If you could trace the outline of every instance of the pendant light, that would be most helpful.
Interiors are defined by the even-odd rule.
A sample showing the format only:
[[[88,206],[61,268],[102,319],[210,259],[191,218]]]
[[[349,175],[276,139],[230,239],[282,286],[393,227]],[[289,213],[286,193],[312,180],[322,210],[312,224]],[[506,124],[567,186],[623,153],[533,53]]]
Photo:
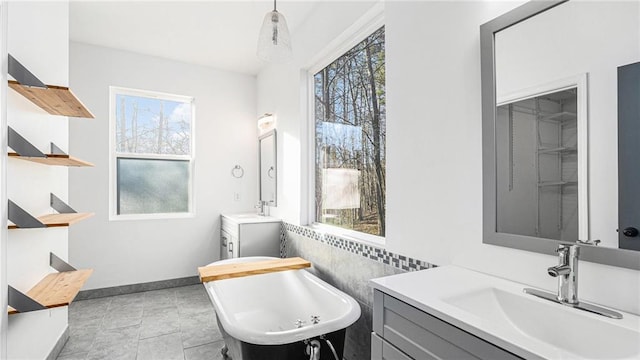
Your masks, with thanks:
[[[273,11],[269,12],[265,15],[259,36],[257,54],[259,58],[266,61],[281,62],[289,62],[292,58],[291,40],[286,21],[283,15],[276,10],[276,0],[274,0],[274,7]]]

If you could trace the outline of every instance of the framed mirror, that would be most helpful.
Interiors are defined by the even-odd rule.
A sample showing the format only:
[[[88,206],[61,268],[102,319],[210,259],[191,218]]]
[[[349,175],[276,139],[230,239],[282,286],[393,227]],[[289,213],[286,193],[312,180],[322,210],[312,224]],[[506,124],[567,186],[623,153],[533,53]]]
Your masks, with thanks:
[[[272,206],[277,206],[277,139],[276,130],[274,129],[259,137],[259,157],[258,161],[259,167],[259,199],[267,205]]]
[[[483,243],[549,254],[554,254],[559,243],[583,243],[582,260],[640,270],[640,252],[622,248],[618,241],[617,180],[627,178],[625,167],[615,168],[618,161],[618,97],[618,68],[640,61],[640,3],[631,2],[531,1],[480,26],[481,46],[483,143]]]

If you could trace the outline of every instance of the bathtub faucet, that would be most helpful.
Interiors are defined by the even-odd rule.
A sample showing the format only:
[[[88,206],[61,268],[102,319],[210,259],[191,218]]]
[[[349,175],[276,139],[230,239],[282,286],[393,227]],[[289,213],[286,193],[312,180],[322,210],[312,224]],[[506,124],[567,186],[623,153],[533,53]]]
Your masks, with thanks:
[[[315,340],[305,340],[306,345],[306,354],[310,356],[308,360],[320,360],[320,346],[321,346],[319,341],[314,339]]]

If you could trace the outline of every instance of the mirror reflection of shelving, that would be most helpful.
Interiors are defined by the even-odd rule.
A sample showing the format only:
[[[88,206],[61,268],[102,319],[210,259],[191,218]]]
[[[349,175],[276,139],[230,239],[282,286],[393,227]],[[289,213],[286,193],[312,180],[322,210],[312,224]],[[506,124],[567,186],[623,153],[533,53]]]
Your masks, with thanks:
[[[497,227],[500,232],[560,240],[575,241],[578,237],[578,148],[577,93],[575,87],[498,106],[496,121],[497,156]]]

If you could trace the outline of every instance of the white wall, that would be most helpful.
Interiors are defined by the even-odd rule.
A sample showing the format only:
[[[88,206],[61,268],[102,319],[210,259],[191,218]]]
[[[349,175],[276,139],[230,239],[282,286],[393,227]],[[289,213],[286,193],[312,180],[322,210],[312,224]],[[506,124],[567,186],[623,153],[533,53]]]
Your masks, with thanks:
[[[73,42],[71,46],[70,65],[70,81],[73,89],[97,118],[93,120],[71,122],[70,131],[70,149],[73,155],[97,165],[89,169],[71,169],[70,174],[70,202],[77,211],[95,211],[95,216],[70,228],[70,259],[77,266],[96,269],[84,289],[91,289],[179,278],[197,275],[197,267],[219,259],[219,216],[221,212],[236,212],[251,210],[257,199],[257,130],[255,77],[121,51]],[[194,190],[196,216],[185,219],[122,221],[108,221],[109,162],[108,125],[109,89],[112,85],[195,97],[195,136],[196,148]],[[244,177],[240,179],[233,178],[230,171],[237,164],[245,169]],[[240,195],[240,201],[234,201],[234,192]]]
[[[46,84],[67,86],[69,77],[68,66],[68,2],[41,3],[25,2],[9,2],[8,7],[8,52],[12,55]],[[8,284],[23,292],[27,291],[47,274],[54,271],[49,265],[49,251],[64,259],[68,257],[68,233],[66,228],[53,229],[13,230],[9,231],[7,246],[7,274]],[[37,216],[52,212],[48,202],[51,191],[65,201],[68,194],[68,168],[41,165],[10,158],[7,163],[7,194],[10,199],[33,215]],[[67,326],[67,307],[53,309],[13,315],[8,318],[7,347],[7,357],[13,359],[33,359],[46,358]],[[68,147],[68,121],[66,117],[49,115],[13,90],[7,92],[7,121],[9,125],[42,151],[47,152],[51,141],[66,151]]]
[[[385,3],[387,78],[387,249],[440,265],[455,264],[554,291],[557,281],[546,275],[546,268],[557,262],[556,257],[489,245],[482,244],[482,189],[480,60],[479,25],[523,3],[498,1],[436,2],[389,1]],[[318,5],[315,16],[293,34],[296,57],[293,66],[274,66],[265,68],[258,76],[258,112],[274,111],[278,113],[278,130],[284,139],[278,143],[279,159],[279,199],[284,199],[272,213],[292,222],[305,224],[306,188],[304,152],[306,148],[305,107],[306,96],[299,94],[304,87],[300,70],[310,66],[315,55],[370,7],[370,3],[350,4],[351,8],[341,2]],[[581,262],[581,298],[640,314],[640,272],[591,263]],[[608,186],[615,186],[616,176],[609,176]],[[326,14],[340,15],[331,17],[331,26],[326,25]]]
[[[4,309],[8,306],[7,281],[7,239],[8,235],[7,226],[7,210],[3,205],[0,209],[0,309]],[[7,79],[7,64],[8,60],[7,53],[7,32],[8,28],[7,3],[0,3],[0,80],[3,84]],[[0,88],[0,135],[0,148],[7,148],[7,116],[6,108],[7,102],[6,97],[7,87],[4,86]],[[0,315],[0,359],[5,359],[7,356],[7,343],[8,315],[3,312]],[[3,156],[0,159],[0,203],[7,203],[6,182],[6,168],[8,159]]]

